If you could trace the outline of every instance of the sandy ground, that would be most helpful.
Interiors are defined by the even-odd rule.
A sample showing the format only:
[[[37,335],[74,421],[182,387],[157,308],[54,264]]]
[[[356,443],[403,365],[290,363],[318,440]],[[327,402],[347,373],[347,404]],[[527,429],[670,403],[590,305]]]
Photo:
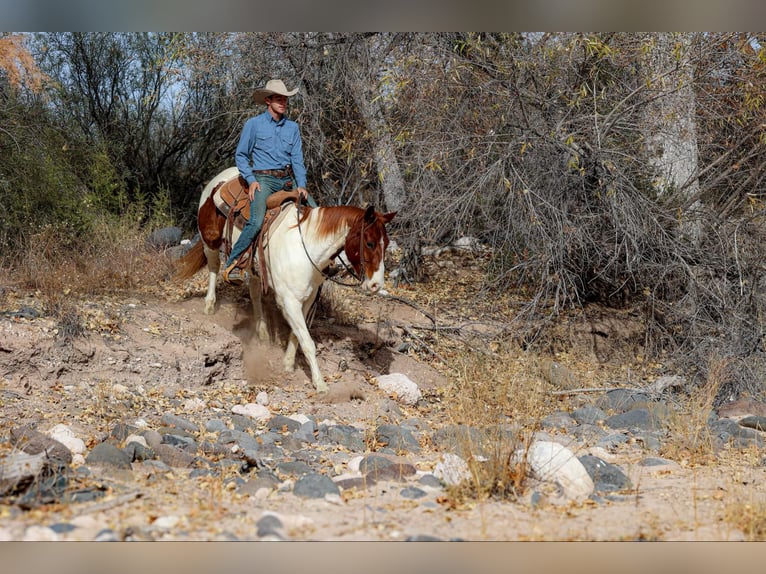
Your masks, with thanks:
[[[272,414],[303,414],[367,428],[384,421],[419,419],[435,429],[449,422],[439,404],[439,392],[447,387],[447,378],[412,354],[395,350],[401,334],[392,324],[423,320],[416,310],[395,300],[362,296],[358,301],[365,311],[361,323],[349,327],[318,318],[311,330],[319,348],[320,364],[332,390],[328,399],[315,396],[303,361],[292,376],[280,372],[280,353],[251,341],[248,301],[243,290],[227,287],[219,292],[220,308],[212,318],[202,314],[203,302],[199,293],[179,300],[140,296],[102,298],[83,305],[83,314],[91,323],[87,335],[64,344],[56,336],[57,325],[48,318],[0,317],[0,437],[7,438],[11,428],[33,422],[43,432],[60,423],[68,425],[92,448],[118,423],[143,418],[153,427],[165,411],[202,420],[229,415],[232,405],[254,401],[259,391],[267,391]],[[426,497],[413,500],[402,496],[403,483],[385,481],[363,491],[346,491],[337,499],[306,500],[282,490],[247,492],[234,488],[221,478],[188,478],[188,468],[162,473],[136,462],[131,470],[94,469],[85,482],[108,484],[109,491],[102,499],[78,504],[53,504],[23,511],[12,505],[0,505],[0,538],[8,540],[39,539],[89,540],[109,528],[121,539],[196,540],[257,539],[257,521],[275,512],[284,526],[283,535],[292,540],[403,540],[414,537],[434,537],[445,540],[709,540],[724,541],[763,537],[755,532],[763,519],[737,520],[766,499],[765,469],[758,453],[720,453],[718,462],[698,467],[683,459],[661,466],[643,466],[639,463],[650,454],[633,441],[610,453],[608,462],[621,466],[635,488],[599,502],[565,503],[545,496],[534,506],[525,495],[518,501],[486,499],[454,501],[443,488],[426,488]],[[402,372],[422,387],[425,397],[418,406],[391,408],[392,399],[375,386],[375,375]],[[425,443],[421,453],[404,455],[422,473],[431,471],[442,455]],[[33,294],[19,294],[16,307],[37,305]],[[336,449],[337,472],[342,473],[349,454]],[[70,532],[56,533],[45,527],[60,523],[76,525]],[[0,445],[6,454],[11,446],[6,442]]]

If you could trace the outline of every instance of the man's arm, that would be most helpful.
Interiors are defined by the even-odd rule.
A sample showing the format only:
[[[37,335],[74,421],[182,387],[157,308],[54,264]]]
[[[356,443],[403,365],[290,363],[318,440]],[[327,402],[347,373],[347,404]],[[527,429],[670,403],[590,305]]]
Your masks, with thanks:
[[[250,118],[245,124],[241,133],[238,145],[235,154],[235,162],[240,174],[247,182],[251,187],[255,180],[251,163],[252,152],[255,142],[255,133],[254,118]]]

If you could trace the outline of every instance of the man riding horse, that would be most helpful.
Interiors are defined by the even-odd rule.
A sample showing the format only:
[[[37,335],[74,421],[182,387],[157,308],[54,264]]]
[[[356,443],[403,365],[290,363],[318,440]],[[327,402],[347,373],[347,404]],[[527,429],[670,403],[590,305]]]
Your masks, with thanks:
[[[306,170],[303,159],[302,140],[298,124],[285,116],[289,97],[297,93],[298,89],[288,90],[282,80],[272,79],[267,82],[264,88],[257,89],[253,96],[256,103],[268,106],[264,112],[247,120],[242,131],[235,155],[236,165],[240,174],[248,184],[248,193],[251,204],[249,217],[225,264],[222,276],[227,283],[241,283],[242,272],[238,265],[239,259],[259,234],[266,212],[266,200],[269,195],[281,189],[288,189],[295,185],[300,195],[312,207],[319,206],[306,190]]]

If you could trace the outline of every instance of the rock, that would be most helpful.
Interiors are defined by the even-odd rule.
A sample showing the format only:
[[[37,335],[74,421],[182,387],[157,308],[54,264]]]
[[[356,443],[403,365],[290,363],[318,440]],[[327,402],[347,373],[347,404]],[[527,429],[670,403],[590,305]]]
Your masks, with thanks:
[[[589,497],[594,492],[594,484],[586,469],[571,450],[557,443],[549,441],[534,441],[526,452],[526,460],[536,477],[543,481],[552,481],[558,483],[564,491],[564,495],[569,499],[581,501]],[[516,452],[517,457],[525,456],[523,449]]]
[[[190,432],[195,433],[199,431],[198,426],[190,421],[179,416],[169,413],[162,414],[161,420],[162,424],[169,427],[178,428]]]
[[[766,431],[766,417],[762,416],[752,415],[744,418],[739,421],[739,425],[743,427],[750,428],[760,431]]]
[[[604,410],[612,410],[619,414],[634,408],[644,407],[648,405],[651,400],[648,394],[638,391],[620,388],[608,391],[601,397],[597,401],[596,406]]]
[[[256,403],[263,406],[268,406],[269,404],[269,398],[268,394],[264,391],[260,391],[256,396]]]
[[[255,403],[248,403],[244,405],[235,405],[232,409],[233,413],[245,416],[257,421],[266,420],[272,417],[269,410],[266,406]]]
[[[574,410],[571,414],[573,419],[579,424],[588,424],[593,425],[605,421],[607,417],[606,413],[600,408],[592,406],[586,406]]]
[[[267,427],[270,430],[276,432],[294,432],[301,429],[301,423],[293,419],[283,415],[277,415],[269,420]]]
[[[256,522],[257,530],[257,536],[260,538],[270,535],[275,535],[280,537],[284,537],[280,531],[285,527],[277,515],[264,513],[260,519]]]
[[[558,411],[543,418],[541,422],[541,427],[545,429],[562,429],[566,431],[577,425],[577,421],[567,413],[562,411]]]
[[[86,452],[86,446],[83,440],[77,437],[73,431],[70,428],[63,424],[58,424],[48,431],[48,436],[64,445],[72,454],[82,454]]]
[[[614,415],[605,419],[605,425],[614,429],[630,429],[651,430],[657,427],[657,420],[652,415],[648,409],[644,408],[636,408],[625,412]]]
[[[468,465],[463,459],[456,455],[447,452],[436,465],[432,474],[444,483],[448,485],[456,485],[471,477]]]
[[[428,494],[420,488],[410,486],[410,487],[403,488],[400,492],[400,494],[403,498],[412,499],[416,499],[421,498],[426,496]]]
[[[420,452],[421,448],[418,441],[409,430],[399,425],[383,424],[376,427],[375,435],[377,442],[398,451]]]
[[[222,420],[218,419],[212,419],[206,422],[205,428],[207,432],[219,432],[223,431],[227,429],[226,424]]]
[[[380,389],[390,394],[395,396],[398,401],[406,405],[415,405],[422,396],[422,394],[417,384],[410,379],[406,375],[399,373],[393,373],[386,375],[381,375],[377,377],[378,385]]]
[[[72,454],[68,448],[60,442],[27,426],[11,429],[10,434],[11,444],[28,454],[36,454],[45,453],[50,460],[60,464],[67,465],[72,462]]]
[[[186,468],[191,467],[194,461],[194,456],[183,450],[169,444],[160,444],[154,447],[155,454],[159,457],[161,461],[171,467]]]
[[[581,386],[573,373],[564,366],[555,361],[546,359],[541,362],[540,369],[541,376],[558,389],[565,390],[574,389]]]
[[[282,473],[291,475],[300,476],[306,475],[312,472],[312,470],[310,466],[304,462],[300,461],[285,461],[287,462],[282,462],[277,465],[277,470]]]
[[[163,249],[172,246],[177,246],[180,242],[183,236],[183,229],[174,226],[157,229],[150,233],[145,240],[147,245],[159,249]]]
[[[330,425],[325,428],[326,435],[329,440],[345,447],[352,451],[357,452],[364,451],[365,447],[361,431],[356,427],[349,425]],[[319,428],[321,433],[322,427]]]
[[[6,496],[18,492],[22,492],[40,476],[46,467],[47,461],[47,457],[45,453],[30,454],[23,452],[13,452],[5,456],[0,457],[0,496]]]
[[[587,455],[579,457],[580,462],[583,464],[594,483],[594,492],[611,492],[624,490],[631,487],[631,482],[621,469],[615,465],[608,463],[597,456]]]
[[[297,496],[305,498],[323,498],[327,495],[340,495],[339,487],[328,477],[322,474],[313,473],[304,476],[297,480],[293,488],[293,493]]]
[[[102,442],[95,446],[91,451],[86,458],[86,463],[90,465],[99,464],[105,464],[124,469],[131,469],[132,456],[108,442]]]

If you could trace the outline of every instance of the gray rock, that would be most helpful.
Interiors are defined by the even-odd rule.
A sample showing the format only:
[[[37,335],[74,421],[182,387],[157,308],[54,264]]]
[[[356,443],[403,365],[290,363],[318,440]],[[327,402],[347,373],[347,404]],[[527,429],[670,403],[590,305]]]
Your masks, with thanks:
[[[594,482],[594,492],[611,492],[620,491],[631,487],[630,481],[620,468],[605,461],[598,457],[590,455],[586,455],[578,457]]]
[[[365,447],[361,431],[356,427],[349,425],[331,425],[326,427],[320,427],[320,432],[325,428],[327,438],[330,442],[339,444],[347,448],[353,452],[365,451]]]
[[[189,432],[196,433],[199,431],[198,426],[194,423],[174,414],[168,413],[162,414],[161,420],[162,424],[171,427],[179,428]]]
[[[620,433],[614,433],[604,437],[598,441],[597,446],[607,449],[607,450],[612,449],[620,445],[628,442],[629,438],[627,435]]]
[[[484,432],[480,428],[463,425],[448,425],[432,433],[431,438],[433,443],[437,448],[457,455],[466,459],[476,455],[480,455],[489,456],[488,448],[486,448],[488,441]]]
[[[205,425],[206,431],[211,432],[221,432],[228,429],[225,422],[219,419],[210,419]]]
[[[445,485],[436,477],[432,474],[426,474],[421,477],[418,481],[421,485],[437,488],[441,488]]]
[[[11,429],[10,434],[11,445],[30,455],[36,455],[41,453],[45,453],[47,461],[59,464],[68,465],[72,460],[72,453],[64,444],[28,426]]]
[[[645,393],[628,389],[614,389],[607,392],[597,400],[596,406],[604,410],[612,410],[618,413],[621,413],[635,408],[644,407],[650,403],[651,398]]]
[[[138,442],[132,441],[122,450],[131,458],[131,462],[142,462],[146,460],[153,459],[156,455],[154,451],[151,447],[146,447]]]
[[[183,230],[178,227],[164,227],[156,230],[150,233],[145,240],[147,245],[156,248],[161,249],[178,245],[183,237]]]
[[[197,444],[194,438],[168,433],[163,435],[162,442],[161,444],[168,444],[179,448],[191,453],[196,453],[197,449]]]
[[[713,435],[725,443],[731,442],[735,447],[746,447],[754,445],[759,447],[763,447],[764,442],[758,431],[753,429],[741,426],[736,422],[730,419],[721,419],[708,425]]]
[[[297,496],[305,498],[323,498],[329,494],[333,494],[340,495],[339,487],[328,477],[324,475],[316,473],[312,473],[302,477],[296,481],[292,492]]]
[[[257,449],[260,443],[251,434],[235,429],[226,429],[219,434],[217,442],[221,444],[237,444],[243,449]]]
[[[95,446],[88,455],[85,460],[89,465],[100,464],[104,464],[114,466],[118,468],[127,469],[131,469],[132,456],[109,442],[102,442]]]
[[[766,431],[766,417],[762,416],[757,416],[754,415],[745,417],[739,421],[739,425],[743,427],[754,429],[760,431]]]
[[[230,419],[235,429],[239,431],[245,431],[249,429],[255,428],[255,421],[251,418],[243,415],[237,414],[232,414]]]
[[[558,411],[549,415],[548,415],[541,420],[541,427],[544,429],[561,429],[568,430],[577,425],[577,421],[567,413],[562,411]]]
[[[266,514],[259,519],[256,523],[257,529],[257,536],[260,538],[269,535],[275,535],[282,536],[280,532],[284,527],[283,523],[276,515]]]
[[[606,426],[613,429],[629,429],[652,430],[658,427],[658,421],[647,408],[636,408],[625,412],[608,417],[605,421]]]
[[[288,461],[286,462],[282,462],[277,465],[277,470],[282,473],[290,475],[301,476],[311,473],[312,471],[311,467],[303,461]]]
[[[163,462],[172,467],[185,468],[191,467],[194,461],[194,456],[191,454],[177,447],[167,444],[159,444],[154,449],[156,454],[160,459]]]
[[[647,457],[642,460],[639,463],[640,466],[661,466],[669,464],[672,464],[672,462],[666,459],[658,457]]]
[[[608,433],[600,427],[594,424],[583,423],[578,425],[569,431],[572,436],[591,442],[598,441],[606,437]]]
[[[404,498],[411,499],[418,499],[426,496],[428,494],[421,489],[416,487],[409,486],[404,488],[400,491],[400,495]]]
[[[295,432],[302,428],[300,422],[283,415],[276,415],[269,420],[267,428],[271,431],[279,433],[284,432]]]
[[[572,418],[579,424],[589,424],[591,425],[605,421],[607,417],[606,413],[600,408],[592,406],[586,406],[574,410],[571,414]]]
[[[420,452],[421,448],[419,442],[413,435],[411,431],[399,425],[383,424],[376,427],[376,440],[381,444],[389,447],[395,450],[401,451]]]

